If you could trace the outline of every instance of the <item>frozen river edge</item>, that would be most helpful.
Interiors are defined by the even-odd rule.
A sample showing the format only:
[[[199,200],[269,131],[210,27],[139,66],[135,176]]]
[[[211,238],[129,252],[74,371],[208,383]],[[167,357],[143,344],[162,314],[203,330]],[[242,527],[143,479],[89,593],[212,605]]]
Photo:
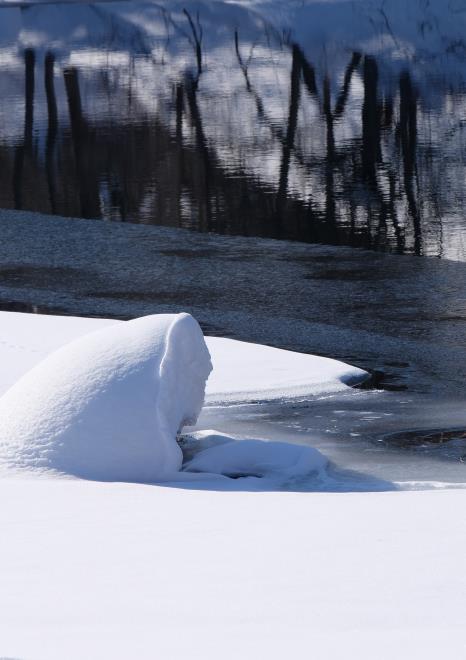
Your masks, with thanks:
[[[300,657],[306,648],[320,658],[435,658],[440,654],[461,657],[466,649],[463,632],[466,598],[465,559],[466,526],[460,513],[466,504],[466,491],[358,493],[217,492],[127,483],[103,483],[81,480],[16,478],[0,479],[0,523],[5,541],[0,548],[0,579],[3,597],[0,607],[0,654],[17,658],[52,659],[154,657],[154,649],[161,658],[269,658]],[[56,341],[51,332],[21,333],[17,320],[54,323],[54,317],[16,316],[15,349],[3,338],[2,350],[23,358],[15,363],[19,370],[27,368],[26,362],[40,358],[38,343]],[[64,326],[83,329],[86,323],[102,324],[106,321],[64,318]]]
[[[225,411],[224,416],[228,420],[229,403],[307,395],[313,397],[351,391],[349,385],[363,381],[368,377],[367,372],[335,360],[220,338],[204,338],[196,321],[189,315],[151,315],[127,322],[0,312],[4,393],[0,398],[0,467],[8,477],[12,472],[47,475],[65,475],[97,480],[147,483],[192,482],[194,487],[235,490],[295,490],[299,479],[300,489],[315,490],[328,482],[326,457],[314,448],[279,442],[270,443],[245,437],[239,442],[225,434],[195,433],[181,442],[185,454],[184,474],[179,474],[183,456],[175,441],[177,432],[196,423],[202,406],[206,381],[208,402]]]

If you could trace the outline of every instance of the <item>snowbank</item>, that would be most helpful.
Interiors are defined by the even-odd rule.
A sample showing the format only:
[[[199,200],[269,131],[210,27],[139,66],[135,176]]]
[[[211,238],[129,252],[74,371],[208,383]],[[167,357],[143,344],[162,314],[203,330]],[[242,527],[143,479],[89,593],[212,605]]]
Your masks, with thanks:
[[[216,337],[211,337],[207,340],[214,367],[208,382],[206,393],[209,402],[264,400],[277,398],[320,394],[341,391],[368,378],[367,372],[334,359],[279,349],[263,345]]]
[[[364,381],[368,376],[366,371],[333,359],[274,348],[269,346],[216,337],[206,337],[205,341],[211,355],[213,369],[206,386],[206,402],[217,403],[272,399],[297,396],[314,395],[344,391],[351,385]],[[32,367],[53,351],[73,340],[98,329],[117,325],[123,322],[113,320],[5,312],[0,313],[0,394],[13,384]]]
[[[4,541],[0,545],[0,655],[47,660],[98,658],[150,660],[156,653],[167,660],[302,657],[310,647],[316,657],[330,660],[347,658],[464,658],[465,569],[466,526],[458,513],[466,506],[466,491],[371,493],[212,493],[199,490],[69,479],[28,479],[0,478],[0,527]],[[191,372],[210,368],[199,328],[190,316],[149,317],[128,323],[3,313],[0,317],[0,361],[4,386],[33,366],[0,401],[2,420],[5,400],[15,404],[21,421],[5,418],[11,429],[24,432],[30,443],[15,446],[24,467],[71,457],[75,436],[70,426],[63,429],[64,447],[57,438],[47,447],[32,443],[32,425],[24,423],[26,411],[42,435],[53,426],[60,407],[68,416],[65,421],[79,421],[82,412],[95,412],[84,393],[95,394],[107,416],[90,415],[101,435],[85,443],[105,471],[115,467],[112,455],[128,460],[123,424],[129,423],[150,464],[157,451],[164,454],[153,433],[143,436],[145,419],[171,403],[172,414],[166,425],[175,428],[175,417],[197,413],[202,388]],[[325,459],[305,452],[308,448],[275,448],[265,457],[265,443],[232,443],[231,438],[207,433],[195,435],[187,469],[228,469],[232,475],[245,467],[242,452],[247,451],[247,468],[268,477],[287,467],[312,469],[317,474]],[[241,342],[212,344],[236,352],[240,362],[248,355]],[[107,435],[105,422],[110,420],[118,436]],[[41,364],[34,366],[43,356],[66,344]],[[118,367],[106,382],[107,364]],[[170,375],[183,378],[178,392]],[[131,399],[120,401],[119,390]],[[181,473],[194,480],[197,473]],[[100,339],[104,337],[107,350],[103,351]],[[9,456],[11,443],[1,455]],[[52,391],[58,396],[54,409]]]
[[[6,468],[46,471],[105,481],[188,481],[188,474],[179,474],[183,456],[174,438],[183,425],[196,420],[204,399],[205,382],[211,367],[207,348],[198,325],[190,315],[155,315],[127,322],[0,312],[0,359],[3,366],[1,387],[12,385],[0,400],[0,463]],[[346,384],[365,379],[366,372],[334,360],[221,338],[207,338],[214,369],[206,387],[210,403],[289,397],[299,394],[318,394],[348,389]],[[192,435],[191,454],[185,455],[185,469],[198,484],[201,477],[192,473],[205,473],[206,484],[215,479],[241,480],[238,486],[261,490],[282,489],[307,479],[309,489],[319,480],[325,480],[326,458],[315,449],[280,442],[270,443],[259,440],[240,440],[207,432]]]
[[[131,660],[188,660],[278,660],[310,657],[322,660],[463,659],[465,655],[466,572],[465,567],[466,527],[462,513],[466,506],[466,491],[332,494],[328,493],[220,493],[120,483],[18,478],[0,480],[0,528],[3,532],[0,547],[0,656],[38,660]]]
[[[151,482],[179,470],[182,462],[182,454],[176,442],[176,434],[186,424],[195,422],[203,404],[205,383],[211,370],[210,358],[199,325],[189,314],[154,315],[122,323],[117,323],[88,334],[62,347],[32,369],[11,387],[0,399],[0,463],[11,469],[45,470],[98,480]]]

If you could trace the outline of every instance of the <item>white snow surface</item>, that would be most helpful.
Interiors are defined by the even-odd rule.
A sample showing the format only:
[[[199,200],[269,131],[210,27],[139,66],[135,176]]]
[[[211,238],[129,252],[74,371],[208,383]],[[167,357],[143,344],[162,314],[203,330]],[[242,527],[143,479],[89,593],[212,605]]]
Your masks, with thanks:
[[[257,344],[216,337],[204,337],[214,366],[206,387],[206,399],[207,403],[270,399],[311,394],[322,394],[345,390],[350,385],[367,379],[367,372],[334,359],[288,351]],[[111,320],[8,312],[0,312],[0,394],[36,364],[49,354],[72,340],[98,329],[125,322]]]
[[[204,401],[205,382],[211,370],[210,357],[197,322],[188,314],[174,315],[152,315],[102,328],[64,345],[26,373],[0,399],[0,460],[4,467],[34,470],[48,470],[90,479],[151,482],[179,470],[182,463],[182,455],[175,438],[184,425],[195,423]]]
[[[369,660],[465,658],[464,622],[466,613],[465,522],[466,491],[331,494],[327,493],[217,493],[135,484],[90,482],[81,480],[22,479],[0,479],[0,527],[3,533],[0,548],[0,655],[31,660],[154,660],[238,660],[298,658]]]
[[[213,360],[214,368],[207,384],[207,397],[210,402],[240,400],[245,401],[253,399],[273,399],[278,397],[329,393],[347,389],[348,385],[355,384],[367,379],[367,372],[337,360],[314,355],[309,355],[246,342],[214,337],[208,337],[207,344]]]

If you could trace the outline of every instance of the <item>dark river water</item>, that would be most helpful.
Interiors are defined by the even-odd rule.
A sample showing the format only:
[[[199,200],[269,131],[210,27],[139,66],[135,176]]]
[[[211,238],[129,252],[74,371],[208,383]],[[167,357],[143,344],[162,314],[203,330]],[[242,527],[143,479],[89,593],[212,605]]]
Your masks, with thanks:
[[[61,215],[188,228],[206,232],[360,246],[378,250],[465,260],[465,105],[466,9],[461,1],[394,0],[320,3],[291,1],[279,3],[164,2],[160,3],[117,2],[2,6],[0,13],[0,207],[32,210]]]
[[[338,465],[390,482],[443,484],[466,483],[466,221],[464,215],[466,191],[466,3],[461,0],[290,2],[225,3],[203,2],[7,3],[0,7],[0,308],[6,310],[127,318],[149,313],[191,311],[206,332],[339,358],[371,371],[373,389],[331,399],[232,408],[229,412],[206,409],[199,425],[244,435],[315,444]]]

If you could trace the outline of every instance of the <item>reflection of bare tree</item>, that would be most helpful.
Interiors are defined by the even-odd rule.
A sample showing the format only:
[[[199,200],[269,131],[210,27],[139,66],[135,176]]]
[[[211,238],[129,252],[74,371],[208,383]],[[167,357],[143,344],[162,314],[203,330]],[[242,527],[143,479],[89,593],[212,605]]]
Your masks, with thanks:
[[[46,95],[48,115],[48,127],[46,145],[46,166],[49,195],[51,212],[56,213],[57,206],[56,203],[56,188],[55,177],[54,156],[58,127],[58,116],[54,82],[54,69],[55,59],[52,53],[48,52],[45,57],[44,70],[44,79]]]
[[[321,111],[326,127],[326,154],[325,163],[318,163],[314,160],[304,157],[301,150],[295,141],[300,100],[300,92],[301,78],[310,96],[320,105],[320,101],[314,68],[309,62],[299,46],[294,43],[291,48],[292,56],[289,109],[286,131],[282,132],[270,120],[266,121],[271,127],[272,135],[282,143],[282,156],[277,197],[276,229],[279,231],[287,197],[291,155],[295,157],[301,166],[307,167],[310,171],[316,167],[325,169],[325,181],[326,201],[324,217],[328,234],[335,234],[336,209],[334,185],[334,173],[339,161],[336,151],[334,133],[334,123],[340,119],[345,111],[352,78],[360,63],[361,53],[354,52],[346,69],[342,86],[334,110],[332,108],[330,80],[326,77],[323,83],[323,97]],[[374,131],[370,130],[371,124],[367,119],[372,120],[372,126],[377,126],[376,76],[367,76],[368,81],[365,98],[366,111],[364,112],[363,123],[366,128],[363,153],[369,154],[365,164],[370,160],[370,152],[368,148],[374,137]],[[235,31],[235,49],[239,65],[244,75],[247,89],[254,97],[258,115],[261,120],[267,119],[263,101],[255,90],[250,79],[249,70],[252,54],[245,63],[240,52],[238,33]],[[366,93],[372,88],[372,94]],[[372,178],[375,182],[375,172]]]
[[[325,76],[323,86],[323,111],[326,122],[326,152],[325,175],[325,219],[328,226],[333,230],[335,223],[335,194],[334,185],[335,151],[334,126],[334,119],[331,107],[331,95],[329,78]]]
[[[408,207],[414,229],[415,253],[420,255],[422,251],[422,246],[421,225],[414,187],[417,135],[417,113],[415,93],[413,89],[410,76],[408,72],[403,72],[400,78],[400,133],[404,174],[404,182],[406,195],[408,202]]]
[[[277,231],[281,232],[282,217],[284,205],[288,194],[288,182],[291,152],[294,144],[297,124],[300,93],[300,86],[301,66],[300,59],[297,47],[293,47],[292,52],[292,62],[290,91],[288,121],[285,140],[283,144],[282,159],[281,163],[277,196]]]
[[[35,53],[31,48],[25,51],[25,121],[24,142],[25,146],[28,150],[32,149],[33,122],[34,110],[34,82],[35,76],[34,72],[35,68]]]
[[[202,49],[203,30],[200,22],[199,13],[196,14],[196,21],[195,23],[189,11],[184,7],[183,12],[187,18],[191,29],[192,36],[189,40],[193,47],[195,53],[197,66],[197,73],[196,80],[197,82],[203,70]]]
[[[251,171],[243,159],[226,162],[209,131],[201,82],[205,69],[202,57],[202,30],[199,19],[186,12],[185,35],[193,46],[195,66],[173,83],[171,102],[161,106],[160,114],[149,116],[133,95],[113,84],[105,86],[110,77],[103,71],[95,77],[107,95],[110,108],[117,93],[127,106],[127,121],[109,116],[107,121],[96,121],[83,107],[78,69],[66,67],[64,77],[71,132],[59,124],[54,82],[54,56],[48,52],[44,62],[44,78],[48,120],[44,164],[39,157],[28,160],[27,154],[33,152],[34,53],[25,53],[25,107],[23,139],[12,160],[13,194],[0,191],[4,205],[24,207],[35,193],[26,181],[43,175],[44,202],[29,202],[30,206],[67,215],[114,218],[195,227],[201,230],[271,236],[403,250],[411,249],[409,241],[414,236],[413,250],[419,254],[423,251],[422,214],[416,180],[419,166],[417,128],[418,99],[409,74],[404,72],[392,94],[384,96],[375,58],[356,53],[351,54],[339,85],[332,84],[331,71],[320,80],[310,60],[297,44],[291,44],[286,56],[290,58],[287,113],[280,127],[254,79],[254,44],[249,51],[240,45],[238,33],[234,34],[234,52],[246,86],[245,100],[250,103],[259,123],[268,127],[279,161],[275,182],[265,183],[260,171]],[[349,118],[359,129],[341,139],[341,128]],[[357,76],[362,84],[362,99],[352,93],[352,83]],[[311,183],[304,195],[299,185],[305,176]],[[0,145],[1,164],[11,156]],[[310,119],[302,123],[310,107]]]
[[[91,146],[91,136],[88,124],[83,115],[78,73],[77,68],[71,67],[64,70],[64,78],[72,133],[81,206],[80,215],[85,218],[100,218],[100,206],[98,188],[98,181],[95,175],[93,164],[93,158]]]
[[[287,138],[286,130],[283,130],[271,119],[266,111],[265,106],[259,94],[251,82],[249,74],[249,67],[252,61],[253,48],[246,62],[245,62],[240,50],[238,30],[236,30],[234,36],[236,56],[244,77],[247,91],[253,96],[259,121],[268,127],[273,138],[279,141],[285,146]],[[292,51],[294,54],[297,67],[301,70],[305,84],[310,94],[318,98],[317,88],[315,84],[315,75],[313,67],[306,61],[298,45],[294,44]],[[302,166],[312,166],[298,145],[295,142],[290,146],[294,156]]]
[[[240,51],[239,38],[238,30],[235,28],[234,36],[235,50],[238,62],[245,78],[247,90],[251,93],[252,89],[251,84],[249,78],[249,66],[252,60],[253,52],[253,48],[251,48],[250,55],[245,63]],[[260,108],[262,108],[262,105],[259,98]]]
[[[213,229],[212,223],[211,194],[211,179],[212,175],[209,148],[203,128],[202,117],[199,108],[197,98],[197,88],[198,78],[194,78],[188,75],[185,81],[185,90],[189,107],[191,119],[195,130],[197,151],[198,150],[202,167],[198,173],[200,180],[200,185],[202,192],[198,197],[198,201],[199,225],[201,229],[209,231]]]
[[[35,57],[35,52],[31,49],[27,49],[24,54],[25,62],[25,105],[24,130],[23,143],[16,148],[13,179],[14,205],[16,209],[22,209],[22,191],[24,160],[26,155],[28,156],[32,155],[33,132],[34,102]]]
[[[354,52],[348,65],[345,72],[342,89],[336,103],[334,114],[334,118],[337,119],[344,114],[349,94],[350,87],[353,76],[359,65],[361,58],[361,54],[358,52]]]
[[[366,56],[364,59],[364,99],[362,113],[362,162],[363,176],[367,181],[369,186],[373,188],[376,186],[376,171],[377,165],[380,161],[380,141],[379,112],[377,94],[377,84],[378,76],[377,65],[374,58]]]

